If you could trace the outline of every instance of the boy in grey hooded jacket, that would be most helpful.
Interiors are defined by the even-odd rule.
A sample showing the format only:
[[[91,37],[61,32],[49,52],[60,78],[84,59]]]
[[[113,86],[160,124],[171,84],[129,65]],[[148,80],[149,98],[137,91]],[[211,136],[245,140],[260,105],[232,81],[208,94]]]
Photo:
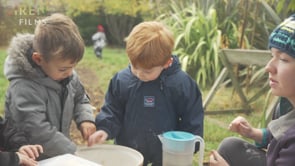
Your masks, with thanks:
[[[84,49],[84,44],[77,27],[71,19],[61,14],[54,14],[38,22],[34,35],[28,34],[17,35],[12,41],[8,50],[8,56],[5,61],[4,74],[10,82],[6,95],[5,108],[5,118],[15,123],[17,130],[25,133],[26,138],[30,144],[39,144],[43,146],[44,152],[39,159],[47,158],[66,153],[74,153],[76,150],[76,146],[70,139],[70,130],[71,120],[75,121],[84,138],[88,139],[89,135],[96,130],[94,123],[94,117],[89,99],[86,94],[83,86],[74,70],[74,68],[83,57]]]

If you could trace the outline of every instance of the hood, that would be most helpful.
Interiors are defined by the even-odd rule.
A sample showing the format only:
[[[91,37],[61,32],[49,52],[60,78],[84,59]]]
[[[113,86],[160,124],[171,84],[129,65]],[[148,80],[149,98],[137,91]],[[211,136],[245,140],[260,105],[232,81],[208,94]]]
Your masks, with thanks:
[[[175,73],[180,70],[180,62],[178,57],[174,55],[171,57],[173,58],[173,62],[171,66],[164,70],[163,71],[160,76],[160,77],[167,76],[171,75],[171,74]]]
[[[161,91],[163,88],[163,84],[165,84],[166,80],[167,77],[181,70],[179,58],[177,56],[173,55],[172,54],[173,61],[172,65],[168,67],[169,68],[163,70],[159,77],[155,80],[151,81],[152,82],[156,82],[154,81],[160,80],[160,87]],[[137,90],[144,82],[140,80],[135,76],[132,74],[131,70],[131,66],[129,63],[128,68],[128,69],[132,76],[132,79],[128,80],[130,81],[129,85],[134,87],[135,86]]]
[[[30,34],[18,34],[14,37],[13,37],[11,42],[8,48],[7,55],[4,66],[4,74],[9,81],[20,78],[26,78],[50,88],[59,89],[60,89],[60,85],[55,81],[45,75],[42,71],[31,59],[31,58],[33,51],[33,41],[34,35]]]
[[[14,78],[23,77],[27,77],[32,78],[37,77],[40,73],[38,68],[34,68],[32,64],[34,64],[28,59],[30,59],[33,52],[33,47],[32,49],[33,41],[33,37],[35,37],[31,34],[18,34],[14,37],[13,37],[8,49],[7,53],[8,55],[6,58],[4,66],[4,75],[8,78],[6,79],[11,80]]]
[[[180,62],[178,57],[174,55],[172,55],[173,61],[172,65],[166,69],[163,70],[159,77],[161,78],[166,77],[174,73],[175,73],[181,69],[180,66]],[[131,66],[129,63],[128,68],[130,73],[132,73],[131,70]],[[134,78],[137,78],[134,80],[140,80],[137,77],[132,74]]]
[[[295,119],[295,111],[294,109],[292,110],[286,114],[282,116],[277,119],[271,121],[268,125],[268,127],[272,134],[274,138],[276,138],[278,140],[285,135],[288,130],[292,128],[295,124],[294,117]]]

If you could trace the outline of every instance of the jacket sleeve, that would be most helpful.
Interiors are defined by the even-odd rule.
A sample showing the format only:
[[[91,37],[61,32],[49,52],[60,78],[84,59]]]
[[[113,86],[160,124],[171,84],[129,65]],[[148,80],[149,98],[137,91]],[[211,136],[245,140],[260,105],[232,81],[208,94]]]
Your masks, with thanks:
[[[26,135],[27,140],[31,144],[38,144],[42,145],[44,149],[44,153],[42,155],[49,157],[67,153],[74,153],[76,150],[76,145],[68,138],[63,134],[54,126],[48,121],[47,112],[50,111],[47,107],[48,98],[42,97],[45,95],[40,95],[40,90],[36,90],[41,87],[36,87],[36,85],[31,82],[23,80],[20,84],[15,84],[14,90],[11,94],[11,97],[7,99],[10,104],[9,108],[11,116],[19,131],[23,131]],[[56,114],[57,118],[60,116]]]
[[[19,166],[19,159],[16,153],[14,152],[0,152],[0,165],[3,166]]]
[[[294,166],[295,160],[295,158],[293,154],[295,153],[295,145],[294,143],[290,145],[285,147],[284,149],[283,147],[279,153],[278,157],[275,162],[275,165],[278,166]]]
[[[117,136],[121,128],[122,124],[124,111],[125,107],[123,103],[121,102],[124,100],[120,100],[121,97],[118,92],[120,91],[117,88],[120,86],[116,86],[116,79],[117,75],[116,74],[110,82],[107,93],[106,92],[105,101],[103,107],[101,108],[101,112],[97,115],[95,121],[97,129],[105,130],[108,134],[108,139],[112,139]]]
[[[295,155],[295,137],[294,133],[287,131],[286,134],[286,136],[278,140],[273,140],[271,141],[276,141],[276,144],[270,144],[268,150],[268,158],[267,163],[268,165],[281,166],[294,166],[295,160],[294,153]],[[275,161],[269,161],[273,159]]]
[[[28,144],[28,142],[23,131],[17,131],[17,130],[14,123],[13,124],[11,119],[7,119],[7,120],[1,122],[1,128],[0,130],[1,134],[0,138],[1,142],[1,148],[2,146],[5,151],[18,151],[19,148],[24,145]]]
[[[192,133],[201,137],[203,137],[204,112],[202,102],[202,95],[197,85],[190,77],[180,79],[182,80],[182,84],[180,84],[178,93],[180,94],[177,99],[173,99],[178,103],[177,106],[177,112],[180,120],[179,121],[177,126],[177,130],[186,131]],[[195,150],[196,153],[199,149],[199,143],[196,143]]]
[[[87,95],[83,85],[82,84],[79,80],[77,75],[75,73],[74,80],[74,86],[76,91],[75,95],[75,99],[74,118],[77,125],[79,128],[79,126],[82,122],[86,121],[90,122],[95,123],[93,110],[93,106],[90,104],[90,100],[88,95]]]
[[[184,84],[182,84],[179,90],[180,92],[179,91],[180,96],[176,100],[178,101],[177,108],[178,115],[181,119],[178,124],[178,129],[183,131],[187,131],[199,136],[203,137],[203,130],[204,112],[202,104],[202,95],[197,85],[192,79],[186,77],[187,81],[183,80]]]

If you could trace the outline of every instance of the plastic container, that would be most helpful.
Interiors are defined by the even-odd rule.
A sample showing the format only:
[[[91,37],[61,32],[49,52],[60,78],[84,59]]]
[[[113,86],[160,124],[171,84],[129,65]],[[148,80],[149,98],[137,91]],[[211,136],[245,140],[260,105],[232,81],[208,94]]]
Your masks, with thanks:
[[[101,145],[97,145],[90,147],[85,147],[79,148],[76,155],[83,158],[96,163],[100,164],[104,166],[142,166],[143,164],[144,159],[141,153],[131,148],[123,146],[110,144],[103,144]]]
[[[194,135],[190,133],[182,131],[170,131],[162,134],[158,136],[159,138],[162,143],[163,156],[163,160],[162,162],[163,166],[192,166],[193,162],[193,158],[195,147],[196,142],[200,143],[199,153],[198,151],[199,157],[199,161],[198,159],[199,166],[203,166],[204,148],[204,140],[199,136]]]

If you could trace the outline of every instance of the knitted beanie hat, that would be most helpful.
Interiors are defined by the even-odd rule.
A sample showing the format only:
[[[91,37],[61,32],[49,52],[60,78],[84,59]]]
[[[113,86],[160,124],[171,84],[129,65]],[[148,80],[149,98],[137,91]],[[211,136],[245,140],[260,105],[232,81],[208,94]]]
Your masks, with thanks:
[[[276,48],[280,50],[281,51],[286,53],[294,58],[295,58],[295,14],[293,14],[274,29],[274,30],[269,37],[269,48]]]

